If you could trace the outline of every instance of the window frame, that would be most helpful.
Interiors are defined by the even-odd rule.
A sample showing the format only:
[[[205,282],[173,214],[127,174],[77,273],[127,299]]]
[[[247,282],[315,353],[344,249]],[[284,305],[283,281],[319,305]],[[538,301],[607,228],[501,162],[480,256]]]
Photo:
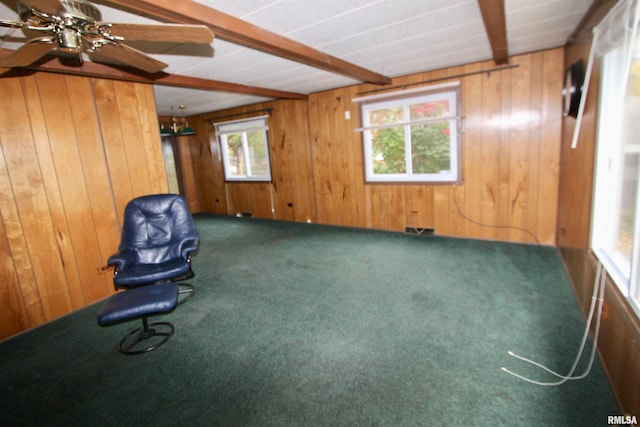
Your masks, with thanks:
[[[461,183],[461,166],[462,158],[461,145],[462,135],[461,90],[459,82],[450,82],[443,84],[359,98],[352,100],[360,103],[360,113],[363,127],[355,130],[362,132],[364,175],[365,183]],[[450,170],[437,173],[413,173],[412,168],[412,158],[411,127],[415,125],[448,122],[449,130]],[[372,130],[393,127],[402,127],[404,131],[405,160],[406,172],[398,174],[376,174],[374,171]],[[450,114],[439,117],[415,119],[411,121],[409,111],[411,105],[442,100],[449,101],[451,108]],[[369,112],[386,108],[402,108],[404,119],[400,122],[394,124],[371,126]]]
[[[270,150],[268,130],[268,116],[259,116],[254,117],[214,123],[215,128],[220,150],[223,167],[225,182],[271,182],[272,178],[270,160]],[[251,156],[249,150],[248,132],[263,132],[264,152],[266,159],[266,174],[253,175],[252,171]],[[239,175],[232,172],[233,168],[228,155],[228,135],[240,134],[242,142],[242,155],[245,160],[246,166],[246,173],[243,175]]]
[[[591,230],[591,248],[596,257],[600,260],[615,284],[638,317],[640,317],[640,166],[636,172],[635,204],[631,235],[631,252],[628,259],[617,247],[622,215],[623,187],[625,180],[625,161],[628,154],[640,155],[640,144],[629,144],[624,137],[626,129],[625,124],[627,90],[632,60],[629,55],[632,50],[640,48],[640,38],[637,31],[638,17],[634,2],[621,2],[618,11],[625,7],[635,11],[634,28],[630,36],[630,43],[622,39],[614,45],[607,45],[601,59],[601,78],[594,180],[593,206]],[[640,55],[636,53],[633,57],[637,59]]]

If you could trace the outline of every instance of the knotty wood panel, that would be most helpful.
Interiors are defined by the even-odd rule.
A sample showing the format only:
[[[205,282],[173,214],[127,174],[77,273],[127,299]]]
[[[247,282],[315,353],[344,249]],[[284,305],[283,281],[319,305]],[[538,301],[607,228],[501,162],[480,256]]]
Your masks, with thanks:
[[[328,224],[366,227],[366,212],[364,208],[366,203],[377,204],[376,196],[365,190],[363,183],[364,176],[362,150],[358,135],[353,130],[360,125],[355,121],[345,119],[345,111],[355,111],[350,100],[355,96],[353,87],[311,95],[309,103],[309,117],[311,132],[311,147],[314,157],[314,190],[316,194],[318,222]],[[387,210],[381,210],[376,224],[371,223],[371,228],[387,228],[381,225],[385,223]]]
[[[197,187],[195,181],[192,146],[194,145],[191,141],[194,136],[188,136],[172,137],[172,144],[174,155],[175,163],[179,177],[181,192],[188,204],[189,208],[192,212],[200,212],[197,194]]]
[[[113,194],[119,221],[126,205],[127,201],[132,199],[134,195],[132,180],[129,174],[128,158],[124,143],[125,136],[119,124],[115,87],[116,82],[107,80],[96,79],[92,82],[98,118],[103,125],[101,131],[103,140],[110,142],[105,147],[105,152]]]
[[[37,145],[41,147],[40,152],[50,154],[53,168],[45,178],[47,182],[55,182],[59,187],[51,204],[51,217],[56,227],[59,247],[64,248],[61,252],[67,280],[59,285],[67,287],[71,293],[74,308],[82,307],[86,301],[96,301],[109,292],[109,284],[104,276],[96,277],[96,267],[104,262],[100,249],[91,211],[91,206],[86,185],[87,181],[83,171],[79,147],[81,145],[76,132],[76,122],[79,130],[85,131],[93,126],[93,137],[97,136],[97,121],[83,123],[72,121],[75,126],[68,126],[68,118],[83,118],[72,115],[71,104],[79,98],[70,99],[68,87],[75,87],[77,91],[84,84],[86,90],[80,96],[90,93],[89,83],[83,80],[76,85],[77,78],[64,78],[51,74],[37,74],[36,79],[40,103],[48,138],[38,138]],[[74,191],[66,191],[72,187]]]
[[[69,77],[65,78],[70,104],[71,115],[74,124],[83,124],[75,127],[78,154],[80,164],[92,166],[82,168],[83,180],[86,193],[86,201],[82,209],[75,207],[71,208],[76,216],[85,216],[83,222],[71,224],[74,228],[86,221],[90,221],[86,216],[87,212],[91,212],[92,224],[86,224],[85,232],[90,233],[95,232],[96,241],[92,250],[92,262],[84,267],[91,269],[86,274],[88,280],[92,281],[94,266],[103,263],[115,250],[119,243],[119,235],[112,232],[119,227],[118,218],[111,195],[111,188],[103,143],[100,131],[100,124],[94,109],[86,108],[84,100],[91,99],[93,91],[91,81]],[[108,293],[112,288],[110,275],[105,273],[101,284],[104,288],[99,287],[100,280],[95,280],[96,300],[104,295],[105,289]]]
[[[189,123],[195,131],[197,135],[190,137],[191,147],[191,153],[197,197],[200,210],[206,212],[222,214],[227,214],[228,212],[226,193],[220,148],[216,138],[213,126],[208,123],[205,116],[196,117],[189,118]]]
[[[8,170],[8,183],[3,184],[3,198],[2,214],[14,261],[18,268],[18,272],[29,317],[28,322],[34,321],[40,323],[45,320],[57,317],[71,310],[72,305],[66,283],[62,260],[57,246],[56,235],[59,231],[54,228],[48,203],[44,177],[37,160],[38,154],[33,135],[30,131],[30,122],[24,94],[19,81],[1,79],[0,86],[3,95],[0,102],[0,121],[3,125],[0,131],[0,136]]]
[[[275,208],[274,217],[280,219],[300,222],[315,221],[315,202],[313,192],[313,180],[310,148],[308,134],[308,111],[306,102],[287,101],[277,103],[270,120],[270,127],[269,136],[273,146],[270,152],[272,172],[274,181],[272,188]]]
[[[5,220],[0,216],[0,308],[0,337],[6,337],[29,327],[29,314],[26,309],[21,289],[17,269],[12,256],[11,247],[5,227]],[[9,182],[6,178],[7,167],[1,150],[0,153],[0,191],[5,195],[9,194],[1,183]],[[0,210],[5,210],[6,203],[1,203]]]
[[[0,339],[51,320],[105,297],[112,292],[111,275],[98,272],[109,255],[117,249],[120,230],[118,220],[129,198],[138,195],[168,191],[163,167],[160,141],[151,86],[124,82],[115,83],[81,77],[37,73],[30,76],[0,79],[0,121],[0,190],[4,196],[0,199],[0,276],[2,280],[0,291],[1,316]]]
[[[492,228],[479,226],[484,221],[482,217],[483,182],[482,177],[484,166],[482,162],[482,151],[485,142],[482,138],[483,130],[483,115],[482,106],[484,97],[482,79],[480,73],[468,77],[461,81],[462,85],[462,110],[465,117],[465,132],[462,138],[462,154],[463,158],[462,169],[463,179],[455,195],[459,204],[466,215],[475,221],[457,221],[457,217],[452,218],[454,227],[453,233],[459,233],[466,236],[481,237],[483,232],[488,234],[492,232]],[[491,68],[487,62],[464,66],[464,73],[473,73],[481,71],[484,67]],[[500,76],[495,73],[491,78],[496,81]]]
[[[92,79],[97,115],[99,121],[113,193],[119,220],[128,201],[135,197],[152,193],[163,193],[168,191],[168,186],[161,149],[157,116],[151,116],[146,110],[154,107],[150,101],[154,95],[136,91],[136,87],[133,83],[98,79]],[[150,85],[140,85],[148,90],[152,90]]]

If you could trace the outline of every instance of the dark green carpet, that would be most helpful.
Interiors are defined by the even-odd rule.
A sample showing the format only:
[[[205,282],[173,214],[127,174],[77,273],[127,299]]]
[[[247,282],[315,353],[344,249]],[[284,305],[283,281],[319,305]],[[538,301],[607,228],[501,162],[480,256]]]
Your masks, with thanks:
[[[0,426],[26,425],[91,426],[135,425],[370,426],[601,426],[618,410],[598,360],[588,378],[551,388],[527,384],[500,371],[502,365],[540,380],[554,379],[506,355],[509,349],[564,372],[571,366],[583,332],[584,323],[555,249],[532,246],[401,234],[216,216],[199,215],[196,222],[202,238],[200,253],[194,259],[196,296],[164,318],[176,325],[176,335],[159,350],[140,356],[123,356],[116,351],[116,342],[139,322],[104,328],[96,326],[98,304],[0,344]]]

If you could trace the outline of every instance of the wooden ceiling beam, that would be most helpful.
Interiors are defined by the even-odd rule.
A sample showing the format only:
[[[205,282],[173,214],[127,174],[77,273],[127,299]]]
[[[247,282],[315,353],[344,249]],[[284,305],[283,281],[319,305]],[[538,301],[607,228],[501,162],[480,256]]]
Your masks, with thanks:
[[[346,76],[364,82],[376,84],[390,84],[392,80],[388,77],[322,52],[298,42],[254,25],[228,14],[190,0],[97,0],[98,3],[128,11],[154,19],[162,21],[183,24],[195,24],[208,26],[217,38],[310,66]]]
[[[8,69],[0,69],[0,77],[7,77],[17,75],[26,71],[31,72],[38,71],[72,75],[76,75],[153,84],[158,85],[178,87],[212,91],[220,91],[229,92],[280,99],[295,99],[304,100],[308,99],[308,95],[294,92],[283,91],[253,86],[173,74],[163,73],[148,74],[138,70],[105,65],[87,61],[77,65],[68,65],[61,63],[57,57],[47,57],[32,66]],[[0,48],[0,59],[13,52],[13,50]]]
[[[494,62],[498,65],[507,64],[509,59],[506,24],[506,18],[504,0],[478,0],[478,2],[482,15],[486,31],[491,45]]]
[[[582,41],[589,41],[593,38],[592,29],[605,17],[612,7],[616,5],[617,1],[606,0],[594,1],[570,36],[567,41],[567,46]]]

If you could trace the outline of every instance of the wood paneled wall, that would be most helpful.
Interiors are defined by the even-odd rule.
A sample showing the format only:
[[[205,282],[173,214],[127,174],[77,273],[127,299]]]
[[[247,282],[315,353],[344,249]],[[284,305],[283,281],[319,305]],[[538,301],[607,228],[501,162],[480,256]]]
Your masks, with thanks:
[[[597,261],[590,249],[592,201],[594,178],[600,74],[600,63],[596,61],[591,79],[577,148],[572,150],[571,145],[576,120],[570,117],[563,121],[558,210],[558,247],[585,317],[590,307],[596,271]],[[640,415],[640,322],[612,282],[608,279],[605,297],[598,350],[623,413]],[[566,49],[565,62],[567,66],[578,59],[588,60],[591,39],[584,38]],[[603,16],[607,10],[600,10],[597,15]],[[604,3],[601,8],[613,6]],[[581,34],[591,34],[588,30]]]
[[[380,87],[369,85],[360,85],[311,94],[308,101],[279,101],[192,117],[189,122],[198,132],[191,152],[200,210],[233,215],[238,212],[250,212],[259,217],[398,231],[405,231],[406,227],[433,228],[436,234],[486,239],[548,244],[555,244],[561,122],[561,93],[563,70],[563,49],[555,49],[511,58],[512,69],[481,73],[496,67],[491,61],[478,63],[394,79],[392,85],[429,85],[428,81],[444,79],[461,82],[466,131],[462,138],[462,184],[456,185],[365,184],[364,180],[362,138],[354,129],[360,127],[359,107],[351,101],[362,92]],[[241,118],[241,113],[264,108],[273,108],[269,130],[273,184],[225,183],[213,128],[207,121],[219,117]],[[352,118],[344,118],[347,110]]]
[[[198,139],[191,150],[200,207],[202,211],[232,215],[249,212],[255,217],[301,222],[316,222],[315,203],[313,188],[313,167],[308,128],[308,109],[306,101],[286,100],[277,101],[193,117],[189,122],[196,131]],[[271,165],[272,183],[225,183],[220,148],[211,121],[234,120],[257,115],[269,115],[269,153]]]
[[[103,298],[112,292],[112,272],[99,272],[110,254],[116,251],[119,241],[121,215],[127,202],[137,195],[168,191],[166,182],[152,86],[146,85],[41,73],[30,76],[0,79],[0,194],[0,308],[0,339],[51,320]]]

